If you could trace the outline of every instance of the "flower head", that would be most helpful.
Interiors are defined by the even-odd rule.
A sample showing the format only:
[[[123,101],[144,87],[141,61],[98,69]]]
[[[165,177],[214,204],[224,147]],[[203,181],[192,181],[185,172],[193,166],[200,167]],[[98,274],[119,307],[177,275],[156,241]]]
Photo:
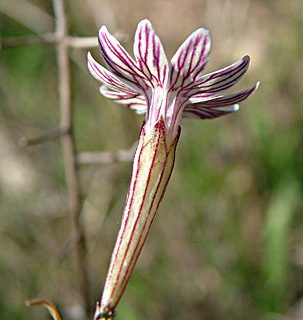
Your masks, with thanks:
[[[209,56],[211,45],[210,31],[201,28],[192,33],[180,47],[169,63],[159,38],[148,20],[142,20],[138,25],[135,36],[133,49],[135,60],[131,57],[116,39],[108,32],[106,27],[102,26],[99,32],[99,39],[101,54],[107,66],[107,70],[94,60],[89,52],[88,57],[88,66],[91,73],[102,85],[100,90],[103,95],[134,110],[138,113],[146,113],[146,127],[151,128],[162,118],[166,127],[168,140],[172,141],[177,133],[182,117],[188,118],[209,119],[225,115],[238,110],[238,103],[250,96],[257,89],[258,84],[251,88],[237,93],[224,96],[220,95],[232,87],[240,80],[247,70],[249,65],[249,57],[247,56],[232,65],[218,71],[203,75]]]
[[[133,163],[132,176],[120,229],[112,256],[101,301],[97,307],[94,319],[112,319],[117,305],[124,291],[148,234],[164,194],[174,166],[175,152],[180,130],[180,125],[182,117],[205,119],[215,118],[238,110],[238,103],[250,96],[257,89],[258,84],[251,88],[238,93],[222,96],[221,94],[236,84],[242,77],[248,68],[249,62],[248,56],[228,67],[209,74],[203,75],[209,57],[210,47],[210,33],[205,29],[201,28],[192,33],[180,47],[169,64],[162,45],[151,24],[148,20],[144,20],[139,23],[135,36],[134,47],[134,59],[130,56],[116,39],[109,34],[105,26],[101,27],[99,34],[99,39],[101,54],[106,64],[107,69],[99,64],[88,53],[88,66],[91,73],[102,85],[100,90],[103,95],[134,110],[138,113],[146,113],[146,119],[141,131],[140,137]]]

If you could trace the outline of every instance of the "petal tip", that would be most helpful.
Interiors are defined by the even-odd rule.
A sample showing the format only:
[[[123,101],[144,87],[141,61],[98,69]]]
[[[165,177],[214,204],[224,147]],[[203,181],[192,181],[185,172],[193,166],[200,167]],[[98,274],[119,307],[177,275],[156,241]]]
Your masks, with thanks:
[[[93,58],[90,51],[88,51],[87,54],[87,58],[88,60],[92,60]]]
[[[106,26],[104,25],[102,25],[99,30],[99,34],[104,33],[102,32],[107,32],[108,31]]]
[[[104,39],[104,37],[109,35],[109,33],[107,27],[104,25],[102,25],[99,30],[98,35],[100,46],[101,44],[101,39]]]
[[[211,36],[210,31],[208,29],[204,28],[200,28],[195,31],[197,31],[202,34],[204,34],[210,38]]]
[[[88,51],[87,56],[87,64],[89,69],[91,70],[91,69],[94,65],[98,65],[98,64],[94,58],[93,57],[90,51],[89,53]]]
[[[240,109],[240,105],[238,104],[236,104],[232,106],[229,110],[229,111],[234,112],[238,111]]]
[[[150,25],[151,26],[152,25],[150,21],[151,20],[149,20],[145,18],[146,19],[142,19],[138,24],[138,27],[143,24],[144,25]]]
[[[242,58],[243,63],[244,62],[245,62],[249,63],[250,61],[250,56],[246,55]]]
[[[255,86],[250,89],[251,91],[249,95],[250,96],[254,93],[255,93],[258,88],[259,88],[260,82],[261,81],[258,81]]]

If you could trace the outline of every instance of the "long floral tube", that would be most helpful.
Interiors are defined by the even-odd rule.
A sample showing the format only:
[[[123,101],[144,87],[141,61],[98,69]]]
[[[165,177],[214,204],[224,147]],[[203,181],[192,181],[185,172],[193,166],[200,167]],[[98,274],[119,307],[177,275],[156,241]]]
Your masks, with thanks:
[[[134,159],[133,166],[132,176],[121,225],[112,257],[100,305],[97,314],[112,313],[119,301],[124,291],[153,222],[160,203],[164,195],[174,165],[176,145],[180,135],[178,134],[172,144],[168,145],[165,136],[165,127],[164,123],[161,119],[155,126],[154,130],[151,132],[146,131],[143,125],[138,145]]]

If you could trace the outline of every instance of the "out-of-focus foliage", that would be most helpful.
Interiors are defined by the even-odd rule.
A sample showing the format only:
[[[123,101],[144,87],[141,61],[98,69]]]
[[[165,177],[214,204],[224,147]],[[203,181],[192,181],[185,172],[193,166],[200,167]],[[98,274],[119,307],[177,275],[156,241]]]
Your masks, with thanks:
[[[186,37],[199,26],[211,30],[213,47],[207,72],[232,64],[246,54],[251,55],[251,68],[236,89],[244,89],[260,80],[262,84],[253,97],[241,104],[241,110],[234,115],[211,121],[183,121],[174,173],[152,230],[118,310],[117,320],[156,319],[259,320],[302,319],[303,273],[303,102],[302,94],[303,72],[303,2],[299,0],[185,0],[107,0],[69,0],[67,4],[70,34],[80,36],[96,36],[101,24],[106,24],[110,32],[118,36],[125,47],[131,50],[133,35],[138,21],[144,18],[150,19],[162,41],[168,56],[172,55]],[[59,307],[65,319],[81,319],[81,300],[78,294],[77,272],[72,252],[62,257],[62,251],[72,232],[67,200],[60,140],[29,148],[21,148],[17,142],[23,137],[35,137],[57,126],[59,120],[56,55],[53,45],[40,44],[1,49],[0,57],[0,319],[49,319],[44,309],[28,309],[23,305],[26,299],[40,297],[53,302]],[[79,167],[84,205],[82,215],[87,237],[92,302],[92,308],[100,296],[126,197],[131,168],[131,163]],[[98,92],[98,85],[86,69],[86,50],[71,50],[75,137],[78,151],[111,151],[128,148],[137,139],[143,118],[124,108],[106,100]],[[53,31],[54,22],[51,0],[5,0],[0,3],[0,21],[1,39]],[[98,49],[93,49],[93,55],[98,59]]]

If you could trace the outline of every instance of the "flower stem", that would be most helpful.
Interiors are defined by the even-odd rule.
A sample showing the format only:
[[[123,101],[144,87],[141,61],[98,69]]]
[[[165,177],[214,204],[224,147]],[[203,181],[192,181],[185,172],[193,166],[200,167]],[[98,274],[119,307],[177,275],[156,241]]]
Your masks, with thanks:
[[[148,234],[155,217],[157,210],[165,192],[174,164],[176,146],[179,138],[179,132],[171,144],[167,146],[166,132],[165,125],[161,119],[152,129],[143,125],[138,145],[134,159],[132,176],[121,225],[114,250],[112,256],[100,305],[97,307],[95,319],[103,319],[99,315],[113,313],[124,291]],[[103,318],[109,318],[104,315]]]

